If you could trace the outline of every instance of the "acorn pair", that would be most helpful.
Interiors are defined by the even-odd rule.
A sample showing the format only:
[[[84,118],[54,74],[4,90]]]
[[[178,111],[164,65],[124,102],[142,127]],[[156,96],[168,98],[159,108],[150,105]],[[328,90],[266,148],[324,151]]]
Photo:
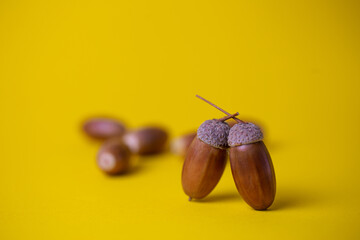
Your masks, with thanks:
[[[231,128],[225,121],[227,118],[216,120],[207,120],[198,128],[196,136],[187,151],[182,173],[182,184],[184,192],[189,196],[189,200],[194,199],[201,199],[208,195],[215,187],[219,181],[224,171],[228,153],[229,155],[232,174],[238,191],[244,200],[253,208],[257,210],[264,210],[271,206],[274,200],[276,189],[275,173],[270,155],[263,141],[263,134],[260,128],[252,123],[247,123],[237,119],[237,123]],[[228,114],[231,118],[235,115]]]

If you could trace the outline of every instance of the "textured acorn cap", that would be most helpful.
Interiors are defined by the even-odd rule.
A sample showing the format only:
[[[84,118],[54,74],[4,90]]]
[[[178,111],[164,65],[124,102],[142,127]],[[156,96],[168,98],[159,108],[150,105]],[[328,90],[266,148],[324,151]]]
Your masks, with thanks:
[[[231,147],[247,144],[254,143],[263,140],[263,134],[260,128],[254,124],[252,123],[236,123],[230,130],[228,138],[228,145]]]
[[[227,143],[227,139],[229,132],[230,128],[228,124],[217,120],[208,120],[201,124],[197,131],[197,137],[204,142],[214,147],[219,148],[226,148],[228,147]]]

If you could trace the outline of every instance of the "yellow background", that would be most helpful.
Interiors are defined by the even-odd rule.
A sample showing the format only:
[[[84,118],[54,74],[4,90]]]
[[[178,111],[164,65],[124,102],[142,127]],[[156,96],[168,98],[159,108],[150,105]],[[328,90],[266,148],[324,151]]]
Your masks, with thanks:
[[[0,8],[0,239],[271,239],[355,239],[360,237],[359,223],[360,113],[360,6],[358,1],[109,1],[19,1],[1,0]],[[196,98],[194,94],[199,94],[231,112],[239,111],[242,118],[255,120],[265,128],[265,140],[274,161],[278,188],[275,204],[266,212],[253,211],[238,195],[228,165],[217,188],[203,201],[188,202],[180,183],[181,159],[170,154],[140,159],[139,166],[133,173],[110,179],[96,168],[95,157],[99,144],[89,140],[80,131],[81,120],[92,115],[103,114],[122,118],[130,128],[156,122],[169,128],[172,138],[197,127],[205,120],[224,116],[220,112]]]

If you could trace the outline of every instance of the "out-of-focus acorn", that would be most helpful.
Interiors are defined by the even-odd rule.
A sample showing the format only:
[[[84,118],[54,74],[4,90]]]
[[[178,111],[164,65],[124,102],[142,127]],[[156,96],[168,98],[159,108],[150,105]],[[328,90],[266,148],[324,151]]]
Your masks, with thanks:
[[[165,150],[166,146],[167,146],[168,134],[166,130],[162,128],[158,127],[144,127],[133,131],[127,132],[123,137],[124,142],[129,148],[132,153],[142,155],[147,155],[159,153]]]
[[[196,136],[196,132],[192,132],[181,136],[172,140],[171,144],[170,149],[172,153],[181,156],[185,156],[188,149],[192,142]]]
[[[100,169],[106,173],[112,175],[123,173],[128,171],[133,165],[135,161],[135,157],[132,154],[130,150],[123,142],[121,137],[113,138],[108,140],[104,142],[99,151],[97,157],[97,164]]]
[[[221,177],[226,166],[227,154],[227,139],[230,128],[228,124],[223,122],[228,118],[217,120],[208,120],[201,124],[197,131],[197,135],[194,139],[187,151],[182,172],[182,186],[185,194],[189,196],[189,200],[193,199],[200,199],[205,197],[214,189]]]
[[[115,119],[111,118],[91,118],[87,120],[86,120],[83,125],[83,131],[89,136],[95,139],[105,140],[111,138],[121,136],[125,133],[126,129],[123,123]]]
[[[259,127],[252,123],[239,122],[231,128],[228,138],[228,144],[230,148],[229,153],[232,174],[237,188],[240,194],[247,203],[253,208],[257,210],[264,210],[271,206],[274,200],[276,191],[276,186],[275,173],[270,155],[263,141],[263,134]]]

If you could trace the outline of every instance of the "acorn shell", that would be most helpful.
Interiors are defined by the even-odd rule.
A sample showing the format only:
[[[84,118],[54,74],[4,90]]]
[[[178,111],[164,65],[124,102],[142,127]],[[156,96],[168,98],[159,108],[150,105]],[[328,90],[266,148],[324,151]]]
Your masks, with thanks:
[[[196,137],[191,144],[187,152],[182,172],[182,184],[184,192],[191,198],[198,199],[204,198],[206,196],[213,190],[219,181],[224,171],[226,165],[227,155],[227,150],[213,147]]]
[[[201,124],[197,131],[197,137],[204,142],[214,147],[219,148],[227,148],[228,146],[227,141],[230,129],[229,125],[226,123],[213,119],[215,120],[208,120]]]
[[[168,134],[166,130],[160,127],[144,127],[133,131],[126,133],[123,138],[124,143],[128,146],[132,153],[142,155],[147,155],[159,153],[165,150],[167,144],[168,138]]]
[[[114,138],[105,142],[101,147],[98,153],[97,158],[97,164],[100,169],[109,175],[113,175],[126,172],[130,169],[133,163],[133,157],[129,148],[123,143],[121,138]]]
[[[91,118],[87,120],[86,120],[83,125],[82,127],[84,132],[90,137],[96,139],[104,140],[109,139],[115,137],[121,136],[125,133],[126,129],[123,123],[118,120],[111,118]]]
[[[249,123],[238,123],[236,124],[230,129],[228,137],[228,144],[230,147],[242,145],[256,142],[264,140],[263,139],[263,134],[260,128],[256,125],[252,123],[248,122]]]
[[[271,206],[274,200],[276,191],[276,182],[274,169],[270,155],[265,145],[262,141],[258,142],[239,146],[231,147],[229,151],[230,161],[232,173],[237,189],[244,200],[253,208],[257,210],[264,210]]]
[[[177,155],[185,157],[186,155],[186,153],[192,142],[196,136],[197,135],[196,132],[192,132],[181,136],[172,140],[170,149],[172,153]]]

